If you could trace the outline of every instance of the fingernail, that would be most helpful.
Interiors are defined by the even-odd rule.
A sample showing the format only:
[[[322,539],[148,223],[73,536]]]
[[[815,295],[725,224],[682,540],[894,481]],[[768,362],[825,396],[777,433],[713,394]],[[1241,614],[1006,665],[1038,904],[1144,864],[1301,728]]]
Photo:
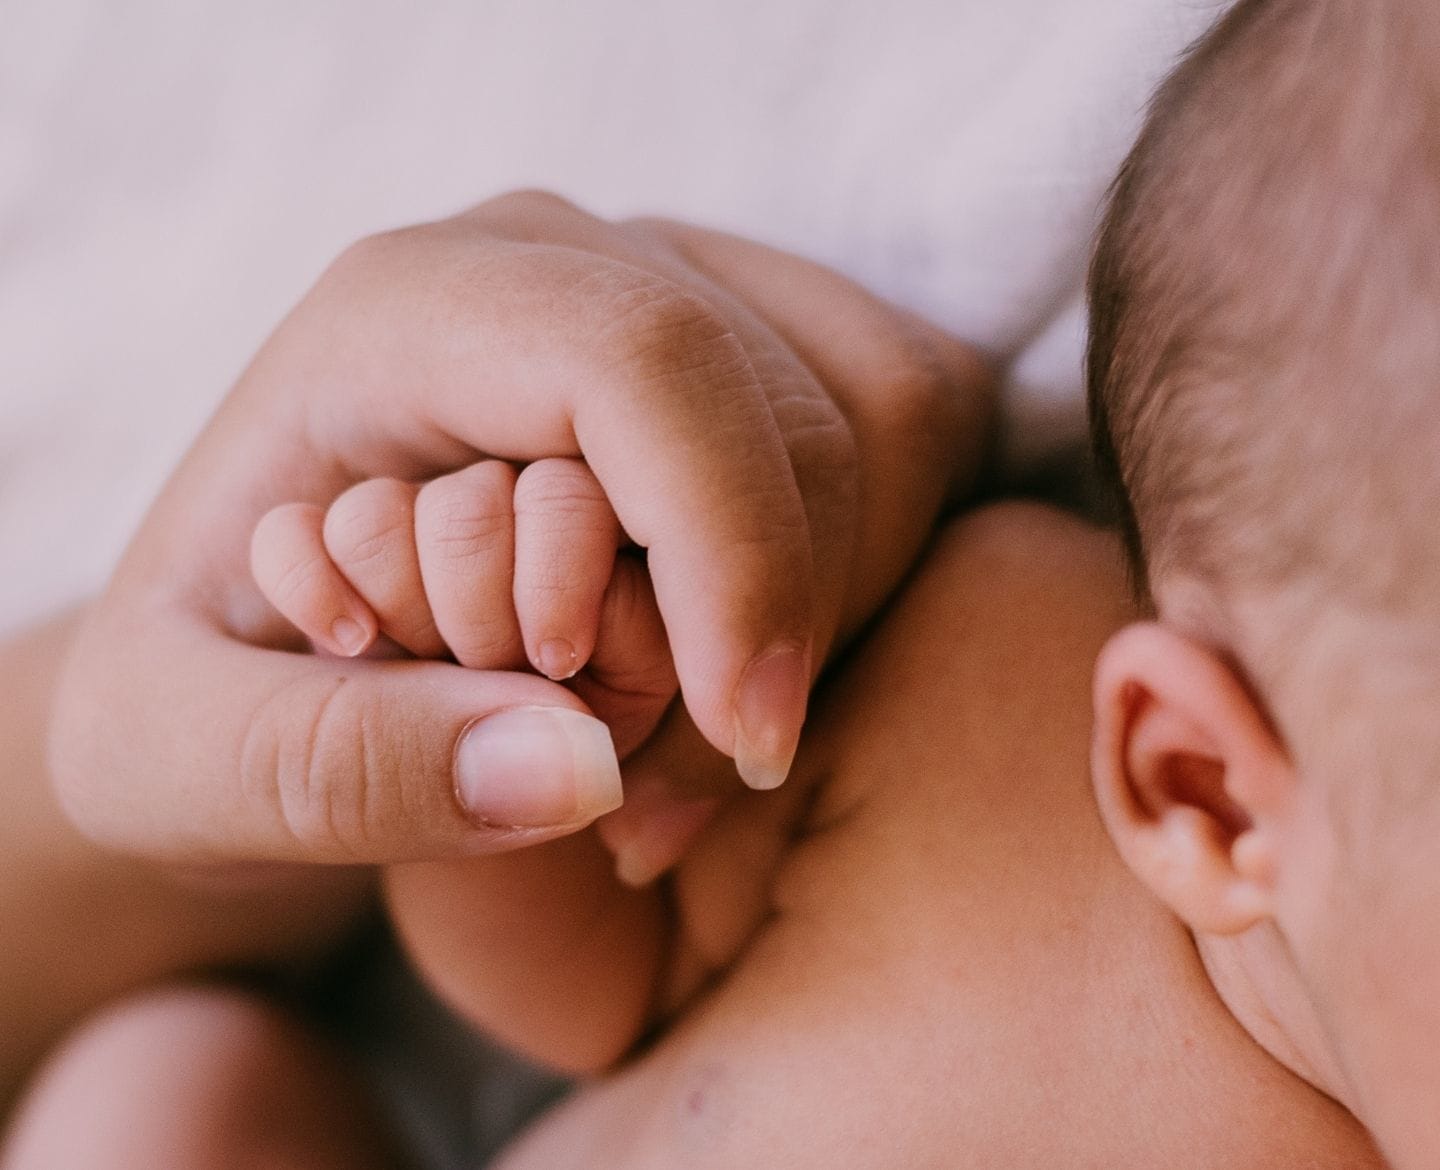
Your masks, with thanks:
[[[571,643],[562,639],[551,639],[542,643],[538,651],[536,665],[542,674],[554,681],[562,681],[573,677],[578,671],[579,667],[577,655]]]
[[[582,713],[562,708],[522,707],[496,713],[472,724],[462,735],[456,747],[454,766],[457,797],[469,816],[487,826],[533,828],[587,823],[622,804],[620,773],[609,731],[603,723]]]
[[[764,790],[778,787],[787,776],[798,745],[810,683],[809,647],[786,641],[757,656],[746,668],[736,693],[736,730],[734,760],[740,776],[750,788]]]
[[[362,625],[351,618],[342,616],[334,621],[330,631],[335,644],[345,656],[354,657],[363,652],[368,646],[370,639]]]

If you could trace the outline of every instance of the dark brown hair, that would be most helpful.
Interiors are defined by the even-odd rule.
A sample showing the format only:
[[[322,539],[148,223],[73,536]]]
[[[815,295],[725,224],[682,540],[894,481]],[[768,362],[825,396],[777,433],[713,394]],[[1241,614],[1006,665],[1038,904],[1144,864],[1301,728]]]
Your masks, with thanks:
[[[1429,0],[1242,0],[1186,56],[1154,97],[1142,132],[1112,189],[1091,267],[1087,381],[1096,459],[1113,488],[1141,590],[1174,571],[1196,577],[1220,591],[1303,581],[1366,606],[1414,600],[1420,567],[1440,567],[1440,196],[1440,5]]]

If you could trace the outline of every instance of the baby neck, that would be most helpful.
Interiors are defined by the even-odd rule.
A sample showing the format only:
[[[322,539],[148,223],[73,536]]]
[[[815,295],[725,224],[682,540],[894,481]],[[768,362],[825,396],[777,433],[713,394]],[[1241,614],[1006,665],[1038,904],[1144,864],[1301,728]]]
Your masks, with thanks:
[[[1297,1077],[1354,1114],[1349,1088],[1286,942],[1273,923],[1265,922],[1234,936],[1196,934],[1195,941],[1206,974],[1225,1007],[1256,1044]]]

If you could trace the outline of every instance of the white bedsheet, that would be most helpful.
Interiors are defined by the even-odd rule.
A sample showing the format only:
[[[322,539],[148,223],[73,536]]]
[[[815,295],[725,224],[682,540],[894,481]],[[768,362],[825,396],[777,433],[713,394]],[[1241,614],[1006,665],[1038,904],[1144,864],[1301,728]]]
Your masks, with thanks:
[[[1157,75],[1216,14],[1213,0],[596,0],[436,0],[263,0],[229,5],[178,0],[5,0],[0,18],[0,629],[96,588],[169,466],[274,322],[345,242],[379,227],[438,215],[516,185],[549,186],[602,213],[659,212],[732,228],[826,261],[977,342],[1008,368],[1013,456],[1026,460],[1077,433],[1081,267],[1095,207]]]

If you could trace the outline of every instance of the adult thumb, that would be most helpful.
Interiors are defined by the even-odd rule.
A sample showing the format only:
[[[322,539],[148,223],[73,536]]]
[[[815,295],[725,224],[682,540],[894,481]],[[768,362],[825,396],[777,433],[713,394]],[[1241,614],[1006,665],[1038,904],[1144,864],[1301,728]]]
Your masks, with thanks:
[[[258,860],[365,863],[456,857],[501,851],[571,833],[621,804],[620,775],[609,733],[568,690],[541,678],[514,673],[475,671],[444,663],[329,659],[248,645],[202,625],[172,622],[138,640],[101,618],[86,629],[62,685],[51,726],[51,765],[60,798],[76,826],[97,841],[135,853],[176,861]],[[96,760],[110,761],[112,769],[97,775]]]

